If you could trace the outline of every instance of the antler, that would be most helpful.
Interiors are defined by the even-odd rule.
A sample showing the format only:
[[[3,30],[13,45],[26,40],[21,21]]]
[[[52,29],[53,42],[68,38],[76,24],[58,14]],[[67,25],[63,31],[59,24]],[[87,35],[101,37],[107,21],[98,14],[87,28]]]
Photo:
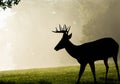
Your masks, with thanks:
[[[67,27],[66,25],[63,25],[63,28],[59,23],[59,31],[56,26],[56,31],[52,31],[55,33],[64,33],[68,34],[69,31],[71,26]]]

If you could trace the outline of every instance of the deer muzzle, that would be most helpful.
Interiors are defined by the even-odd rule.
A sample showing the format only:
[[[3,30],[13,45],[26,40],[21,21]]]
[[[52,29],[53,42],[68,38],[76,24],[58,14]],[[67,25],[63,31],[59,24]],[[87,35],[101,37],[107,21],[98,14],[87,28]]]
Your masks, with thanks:
[[[59,50],[56,46],[54,49],[54,50],[58,51]]]

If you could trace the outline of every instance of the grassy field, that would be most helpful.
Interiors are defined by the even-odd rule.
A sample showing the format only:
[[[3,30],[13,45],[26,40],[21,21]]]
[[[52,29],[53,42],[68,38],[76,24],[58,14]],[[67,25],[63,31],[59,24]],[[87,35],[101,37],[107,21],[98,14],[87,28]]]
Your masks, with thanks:
[[[77,79],[79,70],[79,66],[69,66],[67,67],[48,68],[34,69],[21,70],[5,71],[1,71],[0,74],[0,84],[75,84],[75,83]],[[115,67],[113,63],[109,63],[110,66],[108,74],[108,79],[107,84],[120,84],[120,81],[117,80],[117,76]],[[105,67],[103,63],[97,63],[96,66],[96,75],[98,83],[99,84],[104,84],[105,72]],[[86,68],[86,69],[81,79],[81,84],[93,84],[93,78],[89,65]],[[120,63],[119,64],[120,66]]]

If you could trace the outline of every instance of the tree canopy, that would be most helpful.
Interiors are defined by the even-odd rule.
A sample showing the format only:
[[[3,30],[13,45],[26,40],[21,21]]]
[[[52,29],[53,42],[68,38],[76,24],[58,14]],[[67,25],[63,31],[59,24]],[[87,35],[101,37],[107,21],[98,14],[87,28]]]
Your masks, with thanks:
[[[17,4],[21,1],[19,0],[0,0],[0,6],[2,9],[11,8],[12,8],[13,5],[19,5]]]

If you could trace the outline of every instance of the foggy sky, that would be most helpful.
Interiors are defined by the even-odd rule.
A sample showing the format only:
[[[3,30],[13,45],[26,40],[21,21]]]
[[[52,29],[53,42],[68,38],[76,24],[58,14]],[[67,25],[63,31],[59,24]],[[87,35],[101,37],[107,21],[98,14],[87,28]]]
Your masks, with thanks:
[[[4,38],[4,45],[1,42],[1,46],[5,46],[7,45],[9,47],[5,47],[10,52],[5,56],[8,56],[12,62],[11,66],[14,66],[14,69],[32,68],[49,67],[58,66],[71,65],[78,64],[74,58],[70,57],[64,49],[56,52],[54,48],[56,45],[60,40],[62,36],[62,34],[56,34],[51,31],[60,24],[66,24],[71,27],[70,33],[74,34],[73,35],[71,40],[72,42],[73,43],[77,45],[86,42],[104,37],[109,36],[113,37],[119,42],[119,29],[120,23],[119,25],[120,16],[119,18],[120,12],[119,13],[120,2],[117,0],[105,0],[107,1],[101,0],[50,0],[22,0],[19,5],[15,6],[12,10],[16,13],[11,17],[10,17],[5,28],[8,30],[6,32],[2,32],[2,29],[0,33]],[[4,50],[4,53],[8,52]],[[3,47],[2,49],[1,47],[1,53],[2,51]],[[7,68],[7,65],[3,65],[6,66]]]
[[[119,34],[120,28],[120,15],[119,17],[120,13],[120,9],[119,11],[120,5],[120,1],[116,0],[106,0],[107,3],[105,4],[104,9],[100,9],[99,13],[98,13],[93,16],[92,17],[86,24],[87,25],[84,25],[83,31],[87,38],[90,39],[95,39],[105,37],[112,37],[114,38],[120,43],[119,37],[120,33]],[[99,10],[99,8],[97,7],[95,7],[95,10]],[[93,11],[94,14],[94,10],[90,10]],[[90,4],[93,5],[93,3]],[[90,35],[89,36],[89,37],[86,36]],[[92,9],[91,7],[90,9]]]

